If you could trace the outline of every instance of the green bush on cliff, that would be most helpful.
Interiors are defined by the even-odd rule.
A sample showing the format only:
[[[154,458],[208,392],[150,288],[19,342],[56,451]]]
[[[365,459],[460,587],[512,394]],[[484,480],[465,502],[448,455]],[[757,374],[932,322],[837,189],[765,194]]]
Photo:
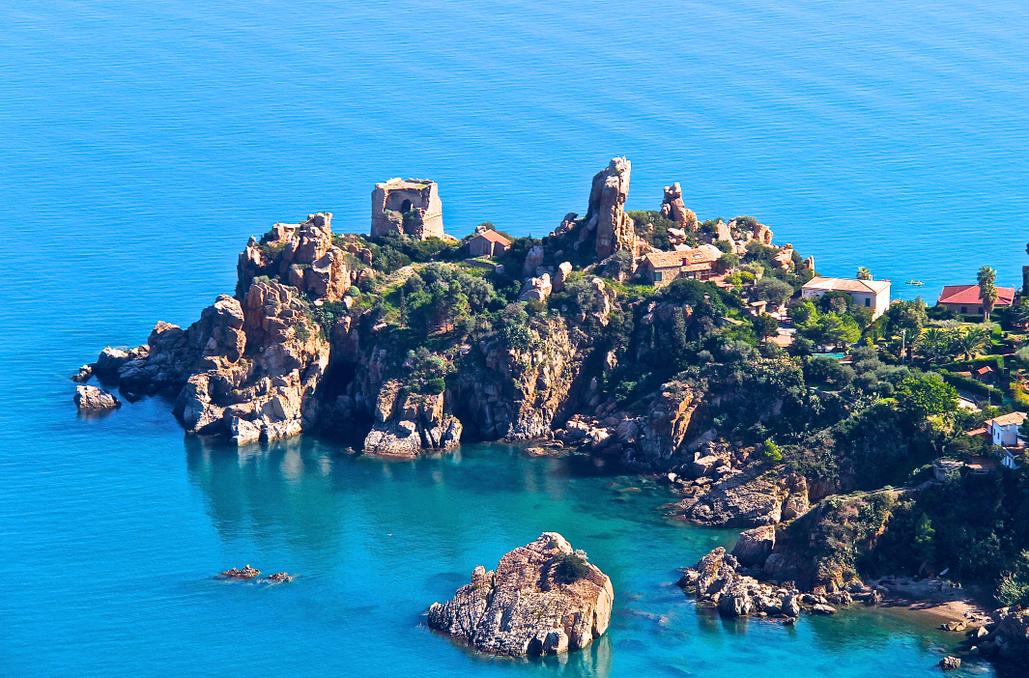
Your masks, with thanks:
[[[1029,606],[1029,550],[1022,550],[1019,554],[1012,567],[1001,576],[995,596],[1002,605],[1024,607]]]
[[[557,558],[553,570],[555,580],[563,583],[570,584],[580,580],[588,576],[590,571],[587,561],[577,553],[572,553],[562,555]]]

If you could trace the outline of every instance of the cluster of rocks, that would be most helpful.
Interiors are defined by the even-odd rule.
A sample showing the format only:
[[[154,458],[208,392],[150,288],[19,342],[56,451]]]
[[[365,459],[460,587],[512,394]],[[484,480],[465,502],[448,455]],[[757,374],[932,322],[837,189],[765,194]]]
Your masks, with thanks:
[[[262,572],[248,564],[241,567],[233,567],[218,574],[219,578],[247,581],[257,579]],[[294,576],[284,572],[277,572],[265,577],[263,581],[273,584],[286,583],[293,582]]]
[[[950,622],[941,626],[946,630],[966,633],[966,638],[961,646],[959,654],[974,657],[982,657],[1016,666],[1025,666],[1029,659],[1029,608],[1005,607],[992,611],[986,620],[973,620],[972,625],[962,621]],[[961,658],[947,657],[950,661],[946,667],[941,660],[941,667],[947,669],[960,667]]]
[[[839,606],[848,605],[859,600],[870,604],[880,601],[877,592],[856,582],[850,589],[830,593],[820,592],[803,592],[792,582],[777,584],[764,582],[756,578],[746,564],[759,562],[770,552],[769,529],[774,533],[774,528],[757,528],[750,537],[743,536],[731,555],[722,547],[718,547],[707,554],[694,566],[686,569],[678,584],[687,592],[694,595],[699,602],[715,606],[721,614],[732,617],[753,616],[782,618],[792,624],[803,610],[813,614],[830,615],[835,614]]]
[[[488,571],[481,565],[474,569],[470,583],[462,587],[445,603],[433,602],[428,611],[429,628],[445,632],[485,653],[510,656],[549,655],[584,648],[605,632],[609,624],[614,595],[610,579],[589,561],[584,551],[576,551],[559,533],[547,532],[525,546],[514,549],[503,556],[495,570]]]
[[[673,246],[686,244],[687,234],[696,232],[700,224],[696,214],[684,205],[681,185],[677,182],[663,188],[664,196],[661,208],[661,214],[676,223],[676,227],[668,229],[668,239]]]

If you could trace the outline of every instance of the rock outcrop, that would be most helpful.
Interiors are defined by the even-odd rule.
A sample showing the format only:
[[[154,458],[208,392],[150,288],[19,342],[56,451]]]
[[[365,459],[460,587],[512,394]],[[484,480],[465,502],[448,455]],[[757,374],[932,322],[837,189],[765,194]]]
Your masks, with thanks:
[[[238,265],[237,297],[243,298],[255,277],[266,276],[297,288],[314,299],[332,301],[341,299],[356,279],[352,253],[346,252],[333,244],[330,212],[310,215],[307,220],[298,224],[277,223],[259,240],[251,238],[239,258]]]
[[[247,564],[242,567],[234,567],[220,573],[219,576],[223,578],[248,580],[256,578],[260,575],[260,571],[249,564]]]
[[[762,583],[753,577],[737,571],[740,565],[734,556],[727,554],[724,548],[718,547],[706,555],[694,566],[685,570],[678,584],[686,591],[696,596],[698,601],[717,606],[719,612],[727,616],[736,617],[756,614],[794,618],[800,616],[802,595],[795,587],[777,587]]]
[[[544,273],[538,277],[533,277],[526,280],[519,296],[519,300],[524,301],[532,301],[541,302],[546,300],[552,294],[553,287],[549,273]]]
[[[1005,607],[994,611],[991,615],[991,622],[984,631],[977,632],[973,639],[979,653],[984,656],[1009,662],[1014,666],[1025,666],[1029,659],[1029,608],[1024,609]]]
[[[808,507],[808,490],[805,478],[797,474],[781,475],[776,469],[759,473],[755,470],[727,475],[716,482],[704,493],[697,493],[680,501],[678,505],[679,514],[685,519],[699,524],[744,527],[754,527],[762,525],[773,525],[785,520],[790,520],[805,512]]]
[[[559,318],[552,318],[529,327],[529,346],[512,347],[496,340],[487,341],[472,348],[460,362],[453,378],[448,384],[448,392],[454,395],[453,409],[466,425],[473,423],[477,437],[489,439],[528,440],[550,437],[552,426],[573,399],[573,388],[581,372],[584,353],[582,347],[589,339]]]
[[[458,590],[453,598],[445,603],[433,603],[428,612],[428,626],[449,634],[486,653],[511,656],[556,654],[585,647],[605,632],[609,624],[614,594],[610,579],[598,568],[589,562],[584,552],[574,550],[560,534],[547,532],[526,546],[517,548],[503,556],[494,572],[477,565],[472,574],[471,582]]]
[[[588,208],[582,227],[586,232],[595,233],[595,248],[596,260],[601,261],[617,251],[627,251],[634,257],[637,249],[637,237],[632,219],[627,214],[624,206],[628,195],[631,169],[631,162],[625,156],[611,159],[607,168],[597,173],[593,178]]]
[[[686,207],[683,201],[681,185],[677,182],[663,188],[664,196],[661,208],[662,215],[676,223],[678,229],[684,232],[696,231],[699,227],[699,221],[695,213]]]
[[[390,380],[383,385],[378,397],[375,412],[375,422],[372,429],[366,436],[363,449],[366,454],[391,457],[414,458],[426,453],[451,451],[458,446],[463,427],[457,418],[444,412],[444,394],[422,394],[406,392],[398,381]]]
[[[118,408],[120,404],[119,400],[112,394],[97,387],[89,385],[78,385],[74,397],[74,401],[77,407],[80,412],[100,412]]]

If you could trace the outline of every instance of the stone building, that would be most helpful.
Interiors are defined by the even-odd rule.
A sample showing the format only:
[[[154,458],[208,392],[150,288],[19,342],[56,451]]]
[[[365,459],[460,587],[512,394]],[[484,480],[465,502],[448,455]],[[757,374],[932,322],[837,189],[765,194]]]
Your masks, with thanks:
[[[425,239],[433,237],[442,238],[444,234],[442,203],[439,197],[437,184],[430,180],[393,178],[385,182],[376,184],[372,194],[371,237],[380,237],[393,234],[403,234],[419,239]]]
[[[474,257],[493,257],[502,255],[512,244],[510,240],[496,231],[491,229],[483,229],[478,231],[468,240],[467,245],[469,256]]]

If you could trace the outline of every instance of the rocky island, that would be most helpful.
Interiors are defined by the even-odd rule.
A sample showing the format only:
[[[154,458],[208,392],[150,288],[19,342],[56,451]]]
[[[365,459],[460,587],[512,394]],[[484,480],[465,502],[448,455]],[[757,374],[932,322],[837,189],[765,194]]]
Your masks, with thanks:
[[[886,574],[946,575],[992,590],[1002,607],[984,629],[1004,640],[978,642],[973,653],[1023,657],[1029,588],[1029,480],[1025,476],[1025,410],[1029,274],[1018,297],[985,335],[944,308],[930,309],[920,300],[889,302],[890,285],[861,268],[854,279],[825,278],[789,244],[776,245],[772,229],[751,217],[701,220],[685,205],[681,183],[666,185],[657,211],[626,211],[632,163],[617,157],[592,178],[583,216],[571,211],[542,239],[510,237],[486,222],[460,241],[446,234],[438,185],[426,179],[392,179],[374,187],[370,236],[334,232],[330,212],[317,213],[250,239],[238,259],[236,290],[218,298],[186,329],[159,321],[143,346],[105,349],[73,378],[117,389],[127,401],[158,392],[174,399],[173,412],[190,435],[225,437],[242,446],[313,432],[338,438],[364,454],[407,459],[453,451],[461,441],[531,441],[533,454],[586,454],[605,467],[660,476],[676,495],[668,512],[686,522],[744,529],[731,554],[718,548],[685,572],[682,587],[725,614],[797,618],[801,610],[829,614],[852,601],[877,602],[885,593],[865,580]],[[493,574],[479,568],[454,599],[430,610],[430,625],[499,654],[552,653],[584,646],[605,629],[611,602],[611,582],[591,564],[576,584],[555,580],[554,558],[575,555],[563,537],[549,533],[504,557]],[[114,395],[81,384],[77,403],[87,408],[113,407]],[[498,630],[497,620],[541,611],[546,623]],[[1003,368],[1008,392],[975,380],[983,365]],[[993,283],[985,266],[979,281],[986,298]],[[520,608],[523,593],[547,602]]]
[[[460,588],[452,599],[444,603],[434,602],[428,611],[428,626],[449,634],[485,653],[512,656],[557,654],[584,648],[606,631],[610,620],[614,594],[610,579],[589,561],[584,552],[575,550],[560,534],[547,532],[525,546],[517,548],[503,556],[495,570],[487,572],[481,564],[473,571],[470,583]]]

